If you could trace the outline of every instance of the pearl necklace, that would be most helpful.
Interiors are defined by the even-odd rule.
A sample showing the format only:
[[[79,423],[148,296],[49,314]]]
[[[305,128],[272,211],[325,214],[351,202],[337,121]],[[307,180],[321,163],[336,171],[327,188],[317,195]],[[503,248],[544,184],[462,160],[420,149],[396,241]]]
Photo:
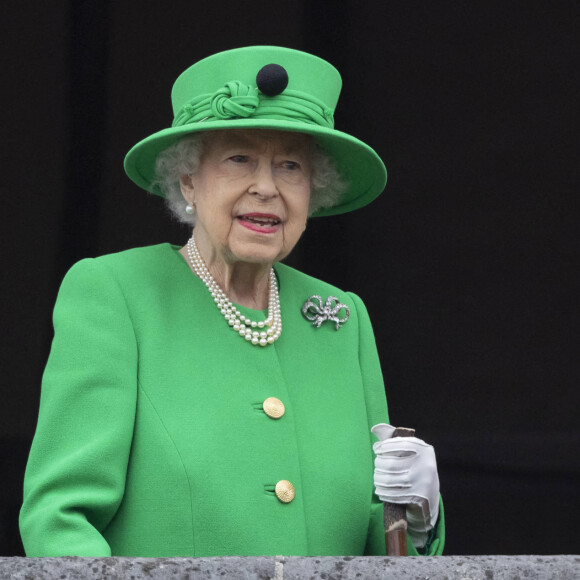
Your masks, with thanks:
[[[273,343],[279,338],[282,331],[282,326],[279,297],[275,274],[272,267],[269,274],[270,284],[268,306],[268,314],[265,321],[254,321],[244,315],[236,308],[211,275],[197,247],[193,233],[187,244],[187,254],[192,268],[196,274],[204,283],[210,292],[218,308],[230,327],[247,341],[254,345],[266,346]]]

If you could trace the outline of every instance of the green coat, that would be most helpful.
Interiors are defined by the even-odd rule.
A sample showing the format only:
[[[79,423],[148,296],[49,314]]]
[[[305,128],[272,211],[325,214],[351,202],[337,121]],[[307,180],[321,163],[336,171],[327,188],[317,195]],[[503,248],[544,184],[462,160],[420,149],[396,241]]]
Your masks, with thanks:
[[[283,333],[277,342],[264,348],[247,343],[227,326],[203,283],[194,275],[175,247],[164,244],[78,262],[62,283],[54,314],[55,337],[43,380],[39,420],[27,468],[20,526],[28,556],[137,556],[150,557],[252,555],[353,555],[385,553],[381,505],[372,492],[373,459],[369,427],[388,418],[380,367],[369,318],[360,298],[279,264],[274,266],[279,280]],[[318,329],[302,317],[301,306],[313,294],[336,297],[350,307],[350,320],[338,331],[328,321]],[[293,482],[296,498],[286,505],[278,501],[273,488],[280,479]],[[287,412],[276,421],[265,414],[261,403],[270,396],[282,400]],[[427,552],[439,553],[442,548],[443,522]]]

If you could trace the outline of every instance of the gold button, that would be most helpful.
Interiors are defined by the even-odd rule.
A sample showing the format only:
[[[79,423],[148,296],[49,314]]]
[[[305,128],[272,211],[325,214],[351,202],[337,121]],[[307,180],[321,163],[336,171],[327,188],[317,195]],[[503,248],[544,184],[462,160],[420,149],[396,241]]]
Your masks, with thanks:
[[[283,403],[278,398],[272,397],[268,397],[263,403],[263,409],[267,416],[273,419],[278,419],[283,416],[285,412],[285,408]]]
[[[276,484],[275,489],[275,493],[278,499],[283,503],[290,503],[295,497],[295,489],[293,485],[290,481],[285,480],[281,480]]]

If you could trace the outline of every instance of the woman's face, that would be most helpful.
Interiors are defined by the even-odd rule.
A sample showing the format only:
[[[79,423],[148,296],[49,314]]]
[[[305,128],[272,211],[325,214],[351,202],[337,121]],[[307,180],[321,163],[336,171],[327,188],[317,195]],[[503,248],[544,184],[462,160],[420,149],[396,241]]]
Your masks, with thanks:
[[[307,135],[279,131],[259,130],[227,130],[207,133],[199,169],[193,176],[182,176],[181,185],[183,194],[187,201],[195,205],[196,213],[195,235],[199,247],[207,261],[222,260],[228,263],[241,262],[271,265],[288,255],[299,239],[306,226],[310,196],[310,164],[312,141]]]

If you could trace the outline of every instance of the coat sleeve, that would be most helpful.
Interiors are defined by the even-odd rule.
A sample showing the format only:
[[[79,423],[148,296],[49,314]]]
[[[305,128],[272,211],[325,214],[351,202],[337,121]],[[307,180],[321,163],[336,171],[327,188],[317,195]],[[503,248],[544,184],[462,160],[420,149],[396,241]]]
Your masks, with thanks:
[[[370,427],[378,423],[384,422],[389,423],[388,413],[383,378],[380,366],[380,362],[369,316],[365,306],[360,298],[354,294],[349,293],[355,304],[359,326],[359,358],[365,394],[369,424],[369,447],[372,454],[372,443],[377,440],[370,432]],[[383,504],[376,495],[373,487],[371,510],[365,555],[386,555],[383,508]],[[407,537],[407,542],[409,555],[439,555],[443,552],[445,530],[443,506],[440,499],[440,513],[436,526],[432,531],[426,546],[419,551],[413,546],[411,538]]]
[[[38,423],[27,466],[24,485],[24,500],[20,516],[20,529],[27,556],[46,557],[69,556],[108,557],[112,551],[101,533],[115,514],[122,499],[135,417],[137,382],[137,345],[133,327],[121,288],[106,266],[98,260],[82,260],[70,270],[62,283],[53,315],[55,336],[43,378]]]

